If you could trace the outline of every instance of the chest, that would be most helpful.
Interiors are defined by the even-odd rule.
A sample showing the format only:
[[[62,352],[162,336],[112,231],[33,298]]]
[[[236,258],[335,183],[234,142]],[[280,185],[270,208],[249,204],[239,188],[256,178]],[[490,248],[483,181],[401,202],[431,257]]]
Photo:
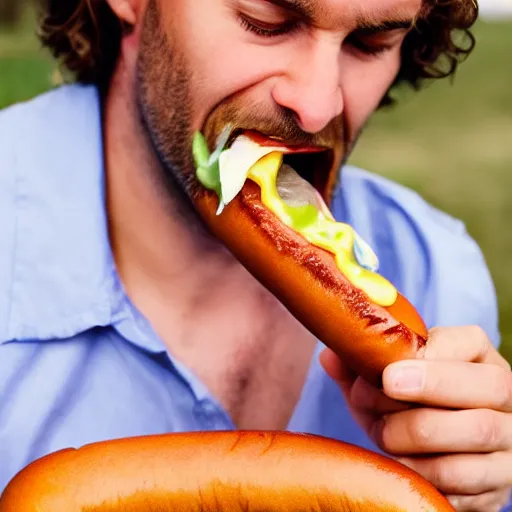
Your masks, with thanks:
[[[109,329],[99,329],[69,340],[36,345],[14,343],[0,347],[0,395],[3,399],[0,404],[0,445],[3,451],[0,473],[0,489],[23,466],[36,458],[60,449],[115,438],[195,430],[232,429],[232,424],[222,408],[217,406],[199,384],[195,376],[161,354],[156,355],[141,349]],[[292,430],[333,437],[364,444],[365,437],[353,423],[343,403],[338,389],[314,363],[289,426]],[[267,381],[282,382],[280,371],[285,377],[285,392],[277,385],[267,386],[264,393],[245,393],[244,407],[233,407],[242,425],[277,425],[276,414],[281,414],[282,423],[297,395],[290,383],[295,380],[301,388],[302,378],[291,380],[287,366],[276,364],[277,377],[267,375]],[[291,350],[288,344],[276,344],[276,348]],[[227,403],[231,393],[223,394],[219,385],[220,393]]]
[[[210,339],[197,341],[192,334],[183,345],[174,346],[173,353],[179,359],[205,384],[209,391],[224,408],[237,428],[248,429],[285,429],[298,402],[306,381],[316,346],[316,339],[294,320],[283,318],[281,322],[262,317],[259,322],[241,328],[221,329],[224,335],[221,339],[213,335]]]

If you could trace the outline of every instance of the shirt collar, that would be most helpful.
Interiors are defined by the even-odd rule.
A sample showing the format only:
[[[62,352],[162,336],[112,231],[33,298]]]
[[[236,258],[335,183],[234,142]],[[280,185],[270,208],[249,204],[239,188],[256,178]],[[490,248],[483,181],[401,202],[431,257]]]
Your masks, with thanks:
[[[17,340],[66,338],[93,327],[110,325],[126,316],[125,297],[118,280],[110,247],[105,208],[105,195],[100,101],[97,89],[91,86],[69,85],[51,91],[13,109],[12,114],[0,118],[0,122],[13,122],[11,141],[1,141],[4,145],[10,143],[15,153],[16,197],[14,214],[17,227],[14,266],[12,273],[10,312],[6,335],[0,337],[4,341]]]

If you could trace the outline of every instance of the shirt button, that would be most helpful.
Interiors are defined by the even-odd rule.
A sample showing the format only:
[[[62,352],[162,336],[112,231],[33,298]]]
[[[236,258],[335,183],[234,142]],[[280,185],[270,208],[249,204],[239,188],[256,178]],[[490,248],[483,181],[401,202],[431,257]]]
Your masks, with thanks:
[[[211,401],[207,400],[206,400],[202,402],[202,407],[204,411],[210,415],[216,414],[218,411],[217,412],[217,407]]]
[[[200,424],[200,427],[206,429],[213,429],[215,425],[214,418],[216,410],[214,405],[207,401],[201,401],[195,404],[194,413],[196,417]]]

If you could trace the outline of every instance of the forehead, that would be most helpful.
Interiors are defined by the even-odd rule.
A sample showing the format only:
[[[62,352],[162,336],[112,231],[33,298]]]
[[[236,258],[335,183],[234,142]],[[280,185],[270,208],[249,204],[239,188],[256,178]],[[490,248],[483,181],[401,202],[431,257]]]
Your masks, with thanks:
[[[345,27],[350,24],[375,26],[386,21],[406,21],[414,19],[420,12],[423,4],[423,0],[261,0],[263,1],[285,6],[292,6],[298,10],[306,13],[314,24],[323,24],[328,23],[332,26]]]

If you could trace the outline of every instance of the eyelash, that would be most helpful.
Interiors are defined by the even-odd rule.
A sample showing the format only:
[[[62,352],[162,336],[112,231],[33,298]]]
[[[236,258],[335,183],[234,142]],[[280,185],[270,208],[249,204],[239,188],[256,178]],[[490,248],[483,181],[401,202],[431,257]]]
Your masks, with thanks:
[[[367,55],[372,56],[378,56],[393,48],[393,45],[389,44],[381,43],[377,44],[373,44],[365,42],[363,38],[353,35],[347,39],[346,44],[348,44],[357,50]]]
[[[240,23],[244,29],[261,37],[268,38],[277,37],[281,35],[288,34],[292,32],[298,28],[298,22],[292,21],[272,29],[263,28],[252,22],[245,16],[239,16]],[[372,45],[367,43],[362,39],[354,35],[353,35],[347,40],[347,44],[349,44],[358,51],[370,56],[377,56],[384,53],[392,48],[392,45],[381,44],[377,45]]]
[[[263,28],[252,22],[245,16],[239,16],[240,23],[244,29],[257,35],[261,37],[268,38],[275,37],[293,32],[294,30],[298,28],[298,23],[294,21],[290,21],[282,25],[275,28],[269,29]]]

